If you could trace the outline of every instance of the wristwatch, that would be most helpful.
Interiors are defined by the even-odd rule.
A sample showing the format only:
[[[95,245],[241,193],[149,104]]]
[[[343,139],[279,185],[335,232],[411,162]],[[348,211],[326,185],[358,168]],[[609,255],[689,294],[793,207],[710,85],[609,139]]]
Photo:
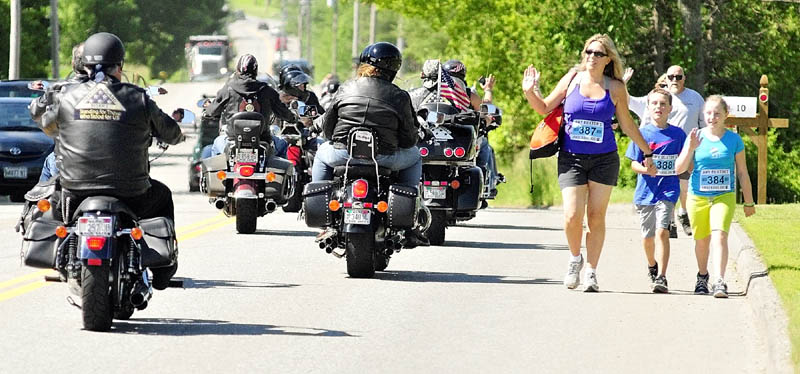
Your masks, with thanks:
[[[645,153],[644,158],[651,158],[653,157],[653,153],[649,153],[651,154],[646,154]]]

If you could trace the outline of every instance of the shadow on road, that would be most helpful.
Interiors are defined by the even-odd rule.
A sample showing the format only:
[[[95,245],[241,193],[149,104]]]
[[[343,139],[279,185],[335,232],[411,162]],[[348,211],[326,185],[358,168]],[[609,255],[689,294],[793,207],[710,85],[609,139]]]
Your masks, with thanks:
[[[135,318],[125,321],[115,321],[112,332],[130,334],[179,336],[214,335],[240,335],[244,336],[267,335],[302,336],[315,337],[359,337],[343,331],[306,327],[265,325],[259,324],[243,324],[220,320],[151,318]]]
[[[511,243],[489,242],[456,241],[448,241],[445,242],[445,246],[450,247],[480,248],[483,249],[520,249],[558,251],[564,251],[569,249],[567,245],[547,245],[531,243]]]
[[[535,230],[556,231],[560,231],[563,229],[560,227],[552,227],[532,226],[516,225],[494,224],[467,224],[459,223],[455,227],[475,228],[486,229],[514,230]]]
[[[196,289],[219,288],[235,289],[258,288],[291,288],[301,286],[298,284],[276,283],[270,282],[257,282],[247,281],[225,280],[208,280],[204,279],[182,278],[177,278],[173,279],[177,281],[183,281],[183,289]]]
[[[394,281],[433,283],[486,283],[509,284],[531,284],[560,285],[562,281],[540,278],[529,278],[514,276],[482,275],[475,275],[463,273],[404,271],[388,271],[384,272],[375,272],[374,279]]]

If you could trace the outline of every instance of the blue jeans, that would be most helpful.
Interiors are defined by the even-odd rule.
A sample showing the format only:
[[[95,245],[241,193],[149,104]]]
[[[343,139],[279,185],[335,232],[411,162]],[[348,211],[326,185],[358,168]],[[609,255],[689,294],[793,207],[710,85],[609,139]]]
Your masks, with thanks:
[[[203,159],[218,155],[223,153],[227,142],[227,136],[223,134],[218,136],[211,145],[208,145],[203,148],[201,152],[201,159]],[[288,142],[281,138],[273,135],[272,137],[275,150],[275,155],[278,157],[286,158],[288,147]]]
[[[479,152],[476,159],[476,164],[483,169],[485,174],[488,175],[488,184],[491,188],[495,188],[495,178],[497,173],[495,161],[494,152],[491,146],[490,146],[487,138],[484,136],[480,146]]]
[[[397,183],[413,188],[417,188],[420,182],[422,173],[422,163],[418,148],[415,145],[409,148],[399,149],[394,153],[390,155],[377,155],[376,160],[380,166],[387,167],[394,171],[398,171],[398,178]],[[312,181],[332,180],[335,166],[345,165],[349,156],[347,150],[343,149],[336,149],[330,141],[319,145],[312,168]]]
[[[55,153],[51,152],[46,158],[43,165],[42,172],[41,171],[39,182],[44,182],[57,175],[59,172],[56,165]]]

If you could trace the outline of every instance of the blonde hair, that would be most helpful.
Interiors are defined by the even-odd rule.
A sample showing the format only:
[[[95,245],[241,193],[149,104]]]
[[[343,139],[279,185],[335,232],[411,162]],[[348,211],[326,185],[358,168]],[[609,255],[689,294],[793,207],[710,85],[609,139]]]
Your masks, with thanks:
[[[706,105],[707,105],[712,102],[717,102],[719,106],[723,107],[722,108],[725,112],[727,114],[729,113],[729,109],[728,105],[721,95],[711,95],[706,99],[705,104]]]
[[[376,67],[368,64],[363,63],[359,65],[356,73],[356,77],[377,77],[381,74],[380,70]]]
[[[660,76],[659,77],[654,85],[654,88],[658,88],[660,89],[663,88],[659,86],[663,85],[666,85],[667,75],[666,73],[665,73]]]
[[[584,52],[587,50],[590,44],[596,41],[602,44],[608,57],[612,60],[605,66],[603,74],[611,78],[622,81],[624,67],[624,63],[618,52],[614,43],[610,37],[606,34],[596,34],[586,40],[583,50],[581,52],[581,62],[576,67],[578,71],[586,71],[586,63],[587,57]]]

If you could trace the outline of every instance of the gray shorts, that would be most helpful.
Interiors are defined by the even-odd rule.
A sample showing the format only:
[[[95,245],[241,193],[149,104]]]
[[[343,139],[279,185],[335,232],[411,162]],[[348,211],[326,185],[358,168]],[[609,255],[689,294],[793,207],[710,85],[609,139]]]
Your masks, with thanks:
[[[582,185],[586,185],[590,181],[616,187],[620,169],[620,162],[618,153],[615,151],[602,154],[578,154],[565,152],[561,151],[558,156],[558,178],[560,189]]]
[[[669,230],[675,205],[676,204],[669,201],[662,200],[657,202],[655,205],[636,205],[636,208],[639,215],[642,237],[647,238],[654,237],[657,229],[662,229]]]

